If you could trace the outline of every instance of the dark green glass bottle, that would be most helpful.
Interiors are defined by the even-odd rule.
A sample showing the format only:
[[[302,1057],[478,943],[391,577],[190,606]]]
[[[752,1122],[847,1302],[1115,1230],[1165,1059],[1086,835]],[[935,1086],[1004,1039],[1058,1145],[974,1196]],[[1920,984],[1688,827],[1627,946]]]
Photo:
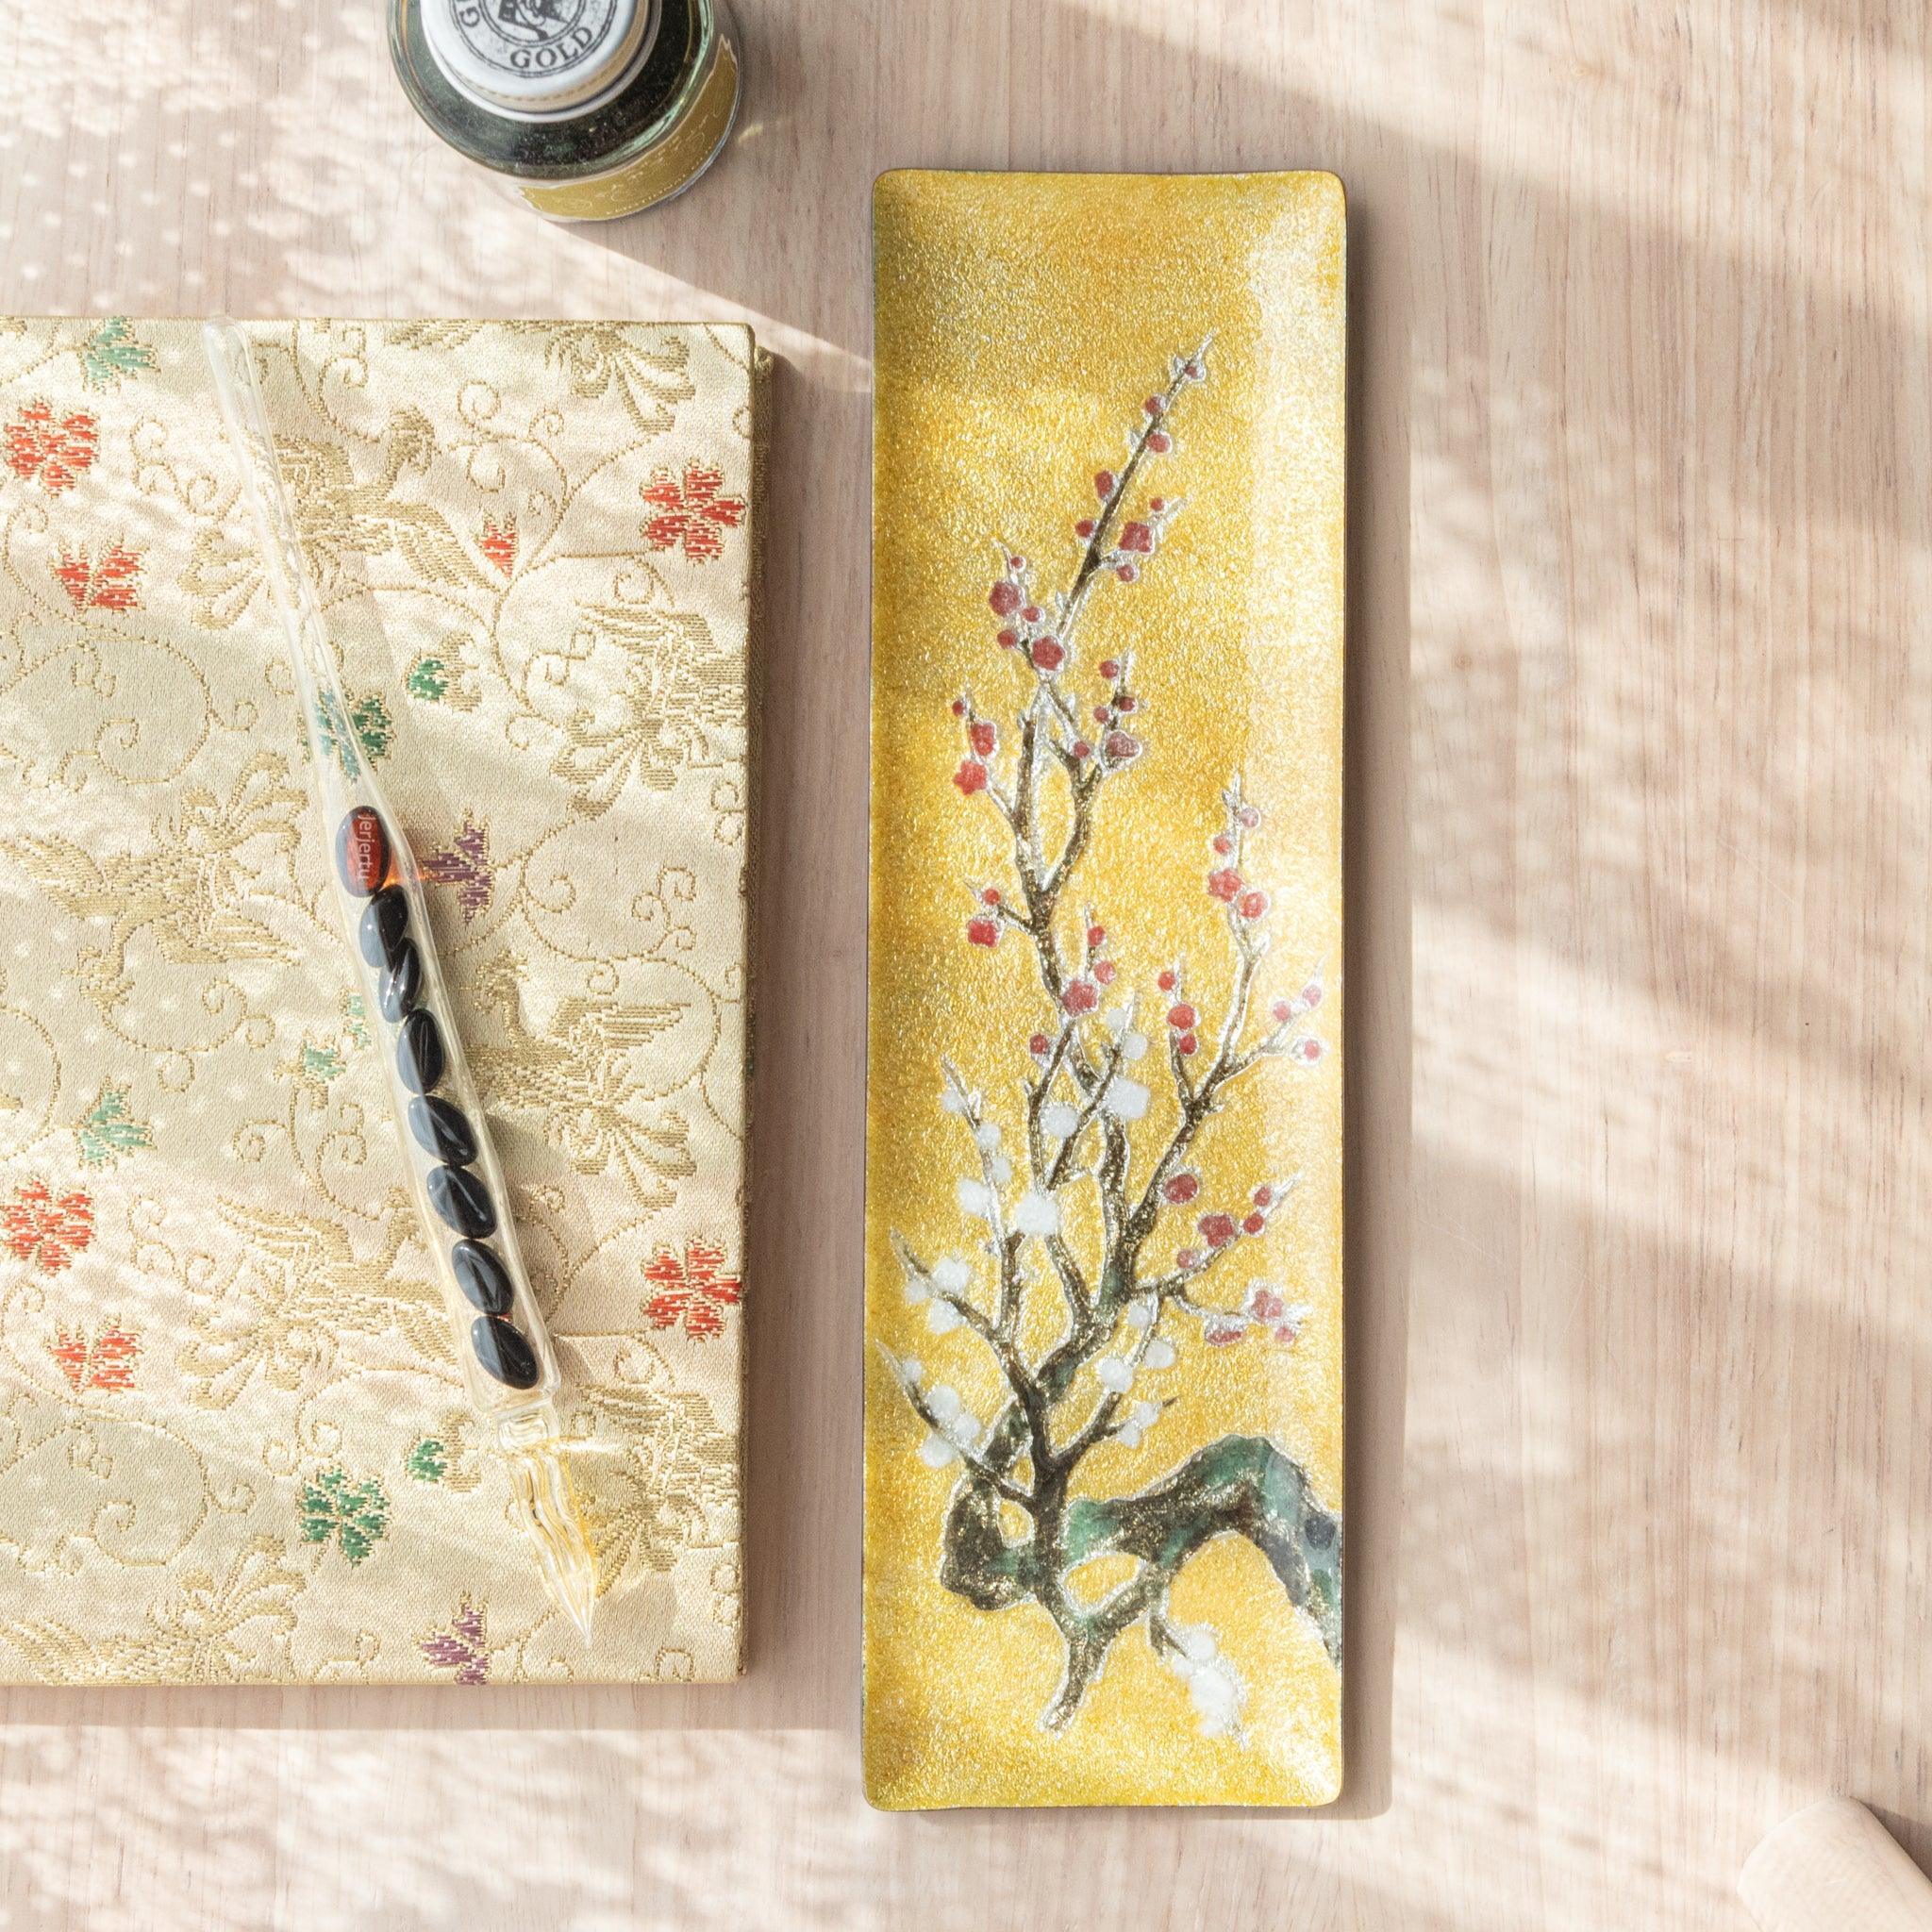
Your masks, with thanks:
[[[723,147],[735,117],[741,80],[737,38],[723,0],[389,0],[389,38],[395,68],[412,106],[442,139],[483,167],[512,179],[532,206],[558,219],[591,220],[621,217],[671,199],[702,175]]]

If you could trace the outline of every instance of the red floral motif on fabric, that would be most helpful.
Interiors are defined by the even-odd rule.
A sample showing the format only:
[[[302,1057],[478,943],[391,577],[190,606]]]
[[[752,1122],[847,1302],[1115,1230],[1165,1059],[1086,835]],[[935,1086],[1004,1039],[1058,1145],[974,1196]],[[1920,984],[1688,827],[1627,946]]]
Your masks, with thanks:
[[[51,405],[41,398],[28,403],[4,430],[6,460],[14,474],[25,480],[38,479],[50,493],[58,494],[71,487],[91,466],[96,453],[99,422],[92,412],[76,409],[57,421]]]
[[[93,1206],[90,1194],[77,1189],[56,1199],[46,1182],[35,1178],[17,1189],[13,1199],[0,1212],[0,1238],[10,1254],[51,1274],[64,1270],[91,1242],[93,1231]]]
[[[60,1326],[48,1350],[76,1393],[94,1391],[125,1391],[134,1388],[134,1368],[142,1348],[138,1335],[116,1323],[92,1338],[86,1331]]]
[[[109,545],[96,562],[86,547],[74,552],[63,545],[52,572],[77,609],[99,608],[125,612],[140,608],[139,591],[142,563],[142,554],[117,541]]]
[[[717,558],[723,551],[723,531],[739,528],[747,508],[743,499],[721,494],[724,477],[721,470],[697,462],[687,463],[680,481],[669,469],[658,469],[640,493],[655,512],[644,521],[642,534],[652,549],[662,552],[681,548],[688,560],[700,561]]]
[[[741,1277],[722,1273],[725,1252],[700,1240],[689,1242],[682,1257],[661,1248],[643,1272],[655,1290],[647,1298],[643,1309],[654,1329],[666,1330],[680,1326],[693,1340],[708,1340],[724,1332],[722,1310],[740,1304],[742,1291]]]
[[[518,528],[514,515],[508,516],[500,522],[492,516],[486,515],[483,520],[479,546],[485,556],[504,575],[508,576],[513,572],[518,547]]]

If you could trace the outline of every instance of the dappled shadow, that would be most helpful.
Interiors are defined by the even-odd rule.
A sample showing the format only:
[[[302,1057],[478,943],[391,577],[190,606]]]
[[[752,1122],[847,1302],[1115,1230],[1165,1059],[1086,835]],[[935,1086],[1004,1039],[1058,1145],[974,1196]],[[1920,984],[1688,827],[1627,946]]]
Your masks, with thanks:
[[[1729,1890],[1743,1851],[1782,1813],[1834,1788],[1872,1801],[1915,1854],[1932,1853],[1920,1691],[1931,1368],[1923,1299],[1932,1170],[1924,1034],[1929,716],[1918,608],[1932,535],[1922,204],[1885,149],[1922,107],[1924,24],[1848,0],[1801,0],[1751,50],[1655,9],[1490,17],[1472,8],[1232,8],[1224,39],[1190,8],[1125,23],[1067,3],[1006,9],[1000,62],[965,62],[909,13],[740,1],[754,58],[746,116],[716,177],[662,214],[602,230],[545,230],[413,126],[389,89],[369,21],[261,38],[192,0],[163,0],[128,27],[112,75],[71,59],[65,17],[19,25],[18,114],[0,132],[8,308],[741,315],[784,357],[772,468],[758,974],[749,1534],[751,1675],[741,1686],[606,1690],[6,1693],[7,1903],[21,1924],[71,1925],[92,1888],[88,1793],[116,1793],[126,1869],[151,1877],[191,1846],[231,1894],[329,1901],[341,1860],[383,1868],[421,1923],[508,1924],[495,1867],[512,1790],[545,1809],[538,1877],[570,1924],[728,1924],[749,1898],[791,1924],[1000,1924],[1046,1874],[1074,1873],[1087,1924],[1707,1927],[1737,1923]],[[1349,1784],[1341,1819],[1098,1813],[883,1820],[861,1807],[856,1760],[865,772],[867,186],[880,167],[906,164],[1336,168],[1351,190],[1353,274],[1349,762]],[[132,125],[154,127],[154,155],[122,160]],[[1415,1141],[1409,1142],[1412,883]]]

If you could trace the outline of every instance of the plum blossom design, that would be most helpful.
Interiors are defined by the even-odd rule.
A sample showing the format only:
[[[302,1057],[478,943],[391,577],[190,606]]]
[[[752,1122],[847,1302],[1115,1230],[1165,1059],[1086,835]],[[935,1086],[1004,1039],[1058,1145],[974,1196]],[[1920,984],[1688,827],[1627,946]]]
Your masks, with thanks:
[[[488,1683],[491,1660],[486,1645],[485,1624],[487,1607],[466,1592],[458,1599],[451,1618],[418,1640],[418,1648],[431,1668],[454,1672],[454,1682],[472,1687]]]
[[[373,765],[385,757],[393,740],[394,723],[382,697],[376,692],[364,692],[352,700],[346,713],[332,692],[324,694],[316,706],[315,722],[324,756],[338,758],[347,775],[354,777],[358,770],[357,748]]]
[[[1166,1626],[1165,1661],[1187,1687],[1204,1736],[1240,1735],[1240,1714],[1245,1700],[1245,1686],[1230,1663],[1220,1655],[1218,1641],[1207,1625],[1186,1626],[1170,1622]]]
[[[974,952],[1019,944],[1037,969],[1018,1022],[1030,1068],[1008,1112],[948,1061],[939,1103],[967,1140],[967,1169],[952,1185],[967,1232],[951,1254],[927,1257],[895,1235],[907,1302],[948,1353],[968,1342],[992,1358],[1002,1383],[999,1406],[981,1417],[950,1380],[908,1354],[884,1353],[922,1432],[916,1453],[929,1468],[957,1472],[941,1535],[941,1583],[983,1612],[1032,1603],[1048,1613],[1065,1651],[1063,1677],[1041,1722],[1056,1732],[1074,1718],[1117,1640],[1137,1624],[1186,1690],[1203,1733],[1240,1739],[1245,1688],[1212,1630],[1174,1620],[1169,1595],[1180,1569],[1211,1540],[1236,1534],[1253,1542],[1340,1669],[1341,1522],[1294,1459],[1264,1435],[1224,1435],[1124,1493],[1097,1492],[1087,1458],[1104,1446],[1144,1455],[1169,1408],[1186,1400],[1194,1346],[1294,1348],[1312,1310],[1257,1274],[1233,1294],[1223,1284],[1293,1197],[1294,1176],[1257,1177],[1236,1201],[1211,1199],[1193,1159],[1196,1144],[1234,1087],[1274,1062],[1311,1068],[1326,1051],[1311,1023],[1324,992],[1319,970],[1294,994],[1264,995],[1271,898],[1253,863],[1264,815],[1233,776],[1223,791],[1198,887],[1204,918],[1224,936],[1232,988],[1218,1003],[1191,991],[1180,959],[1132,990],[1100,907],[1075,899],[1075,880],[1098,819],[1154,754],[1130,657],[1083,651],[1091,610],[1152,567],[1185,500],[1148,490],[1151,467],[1177,448],[1174,415],[1207,375],[1207,345],[1172,358],[1164,387],[1146,397],[1121,466],[1093,473],[1095,509],[1071,520],[1075,550],[1065,589],[1046,591],[1033,564],[1003,544],[987,601],[1012,697],[991,705],[965,690],[950,702],[960,741],[954,808],[997,815],[1005,876],[964,880],[963,941]],[[1074,1570],[1101,1556],[1135,1558],[1134,1574],[1091,1601],[1069,1583]],[[1058,1337],[1041,1347],[1047,1307],[1058,1312]]]
[[[74,551],[63,545],[52,571],[75,608],[126,611],[140,608],[140,586],[142,568],[142,554],[116,541],[106,547],[96,560],[85,546]]]
[[[125,1089],[103,1085],[91,1109],[73,1126],[80,1160],[84,1167],[96,1168],[113,1165],[122,1156],[150,1148],[154,1143],[151,1124],[133,1116]]]
[[[679,1327],[694,1341],[711,1339],[724,1331],[724,1311],[739,1305],[743,1291],[741,1276],[724,1271],[724,1250],[702,1240],[688,1241],[682,1257],[661,1247],[642,1271],[652,1289],[644,1303],[644,1315],[654,1329],[664,1330]]]
[[[300,1496],[300,1528],[304,1541],[338,1546],[353,1569],[367,1559],[387,1532],[391,1507],[380,1479],[373,1477],[356,1483],[341,1466],[333,1467],[304,1483]]]
[[[57,1327],[55,1340],[48,1344],[49,1353],[76,1394],[93,1391],[121,1392],[134,1389],[134,1368],[142,1348],[138,1334],[113,1320],[96,1333],[83,1328]]]
[[[716,467],[694,461],[686,464],[681,478],[669,469],[658,468],[640,491],[651,512],[642,525],[643,539],[654,551],[681,550],[686,558],[692,561],[711,560],[724,553],[723,532],[738,528],[747,509],[743,498],[723,495],[724,474]]]
[[[58,1274],[91,1244],[93,1233],[93,1204],[90,1193],[76,1188],[56,1198],[46,1181],[36,1177],[17,1188],[12,1200],[0,1212],[0,1238],[10,1254],[48,1274]]]
[[[500,520],[487,513],[483,518],[477,545],[491,563],[507,578],[513,573],[519,543],[518,524],[513,512]]]
[[[57,495],[71,488],[92,464],[98,446],[98,419],[89,410],[75,410],[57,420],[50,403],[38,397],[27,403],[0,434],[8,466],[24,481],[37,480],[49,494]]]
[[[151,346],[140,340],[127,317],[115,316],[105,319],[84,342],[79,350],[84,382],[90,390],[116,390],[124,378],[158,368],[158,359]]]
[[[425,875],[441,885],[453,888],[466,925],[489,908],[493,894],[494,875],[490,855],[488,825],[466,809],[461,824],[447,844],[428,853],[421,862]]]

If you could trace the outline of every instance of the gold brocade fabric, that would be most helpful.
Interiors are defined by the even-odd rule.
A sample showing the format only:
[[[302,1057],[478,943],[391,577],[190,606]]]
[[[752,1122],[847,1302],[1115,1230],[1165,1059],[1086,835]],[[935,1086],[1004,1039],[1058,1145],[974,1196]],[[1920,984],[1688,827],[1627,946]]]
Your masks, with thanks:
[[[440,953],[493,1126],[527,1265],[558,1344],[574,1474],[598,1551],[602,1591],[590,1652],[548,1603],[465,1403],[450,1329],[409,1203],[381,1070],[329,894],[291,683],[192,322],[0,321],[0,1680],[63,1684],[724,1679],[740,1668],[740,1412],[746,1001],[747,670],[753,581],[755,343],[743,328],[581,323],[313,322],[249,325],[358,734],[426,872]]]

